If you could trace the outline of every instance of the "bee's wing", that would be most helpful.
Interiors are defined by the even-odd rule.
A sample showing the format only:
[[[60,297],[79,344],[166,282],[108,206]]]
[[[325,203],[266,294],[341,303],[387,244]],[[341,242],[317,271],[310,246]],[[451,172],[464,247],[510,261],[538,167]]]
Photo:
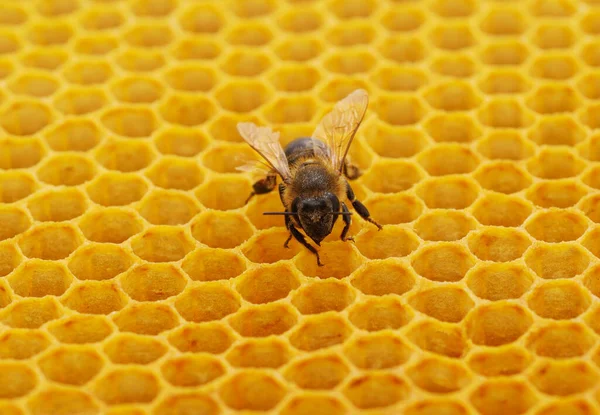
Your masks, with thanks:
[[[236,168],[237,171],[251,173],[249,174],[256,175],[266,176],[273,173],[272,169],[270,165],[261,161],[252,160],[254,161],[248,161],[244,164],[237,167]]]
[[[285,153],[279,141],[279,132],[274,132],[270,127],[259,127],[255,124],[251,122],[242,122],[237,125],[238,131],[244,140],[258,153],[262,156],[265,160],[282,178],[285,183],[290,180],[291,175]]]
[[[368,104],[368,93],[363,89],[357,89],[341,100],[336,103],[332,111],[325,115],[313,134],[313,138],[319,139],[325,142],[329,147],[329,151],[328,158],[336,170],[341,171],[350,146],[358,128],[364,118]]]

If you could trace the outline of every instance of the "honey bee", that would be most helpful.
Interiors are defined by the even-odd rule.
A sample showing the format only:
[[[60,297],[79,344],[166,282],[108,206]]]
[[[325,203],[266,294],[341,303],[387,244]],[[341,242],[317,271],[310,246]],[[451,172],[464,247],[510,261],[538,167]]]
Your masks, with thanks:
[[[336,103],[332,111],[325,115],[310,138],[298,138],[288,144],[284,150],[279,141],[279,132],[275,132],[269,127],[260,127],[250,122],[238,123],[237,128],[242,138],[266,161],[265,177],[255,182],[247,202],[255,195],[270,193],[276,186],[277,176],[280,176],[279,193],[285,212],[264,212],[264,214],[284,215],[286,228],[291,232],[284,244],[286,248],[293,237],[316,256],[318,266],[322,266],[318,251],[306,239],[299,229],[318,246],[331,233],[338,216],[342,216],[345,225],[340,236],[342,241],[354,240],[347,235],[351,222],[351,214],[346,203],[349,202],[360,216],[381,230],[382,226],[372,219],[368,210],[356,197],[348,181],[355,179],[361,175],[359,169],[351,164],[347,156],[351,144],[358,129],[364,118],[368,105],[368,94],[364,89],[358,89]]]

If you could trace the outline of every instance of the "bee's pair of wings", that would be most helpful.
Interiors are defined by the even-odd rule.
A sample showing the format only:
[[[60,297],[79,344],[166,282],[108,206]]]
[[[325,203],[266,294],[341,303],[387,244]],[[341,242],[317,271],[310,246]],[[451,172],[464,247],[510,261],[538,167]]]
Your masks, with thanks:
[[[313,133],[311,138],[320,140],[327,144],[328,149],[326,153],[318,146],[314,146],[315,155],[329,161],[335,170],[341,173],[350,145],[364,117],[368,104],[368,93],[363,89],[357,89],[335,104],[334,108],[323,118]],[[285,153],[279,141],[279,132],[275,132],[269,127],[260,127],[250,122],[238,123],[237,128],[243,139],[257,152],[264,158],[270,168],[276,171],[282,178],[284,182],[289,182],[291,174]],[[244,166],[239,170],[248,170],[248,166]],[[256,164],[251,168],[256,170]]]

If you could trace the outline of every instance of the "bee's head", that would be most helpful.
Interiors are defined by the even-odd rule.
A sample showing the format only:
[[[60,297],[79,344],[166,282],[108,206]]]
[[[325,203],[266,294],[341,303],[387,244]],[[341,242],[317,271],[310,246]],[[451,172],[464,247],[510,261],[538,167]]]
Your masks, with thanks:
[[[293,204],[293,208],[297,213],[300,224],[307,235],[319,246],[321,241],[330,234],[332,230],[338,215],[334,214],[339,211],[340,203],[337,197],[329,192],[324,195],[319,197],[305,198],[300,197],[295,199]]]

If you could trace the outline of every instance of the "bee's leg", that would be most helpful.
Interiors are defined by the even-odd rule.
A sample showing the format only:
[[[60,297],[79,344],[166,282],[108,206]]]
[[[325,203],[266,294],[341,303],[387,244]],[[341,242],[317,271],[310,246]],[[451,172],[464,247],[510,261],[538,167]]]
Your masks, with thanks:
[[[346,237],[347,234],[349,230],[351,223],[351,217],[348,215],[343,215],[343,220],[345,224],[341,234],[341,240],[344,241],[351,240],[349,241],[354,241],[354,237]],[[349,211],[346,205],[342,201],[341,205],[343,213],[349,213]]]
[[[247,199],[246,198],[245,205],[249,202],[253,196],[261,194],[265,194],[271,192],[275,188],[276,184],[276,175],[269,175],[264,178],[257,181],[253,184],[253,190]]]
[[[308,243],[304,237],[294,226],[290,220],[288,229],[290,230],[292,236],[299,242],[304,246],[311,252],[316,255],[317,261],[318,266],[323,266],[323,265],[320,261],[320,259],[318,251],[312,246]]]
[[[351,187],[347,182],[347,197],[351,202],[355,210],[362,218],[371,223],[375,225],[380,231],[382,228],[382,226],[372,219],[368,210],[359,200],[357,200]]]
[[[290,230],[290,226],[293,226],[291,222],[290,216],[285,215],[285,223],[286,229]],[[289,236],[283,245],[286,249],[290,247],[288,245],[292,238],[293,237],[291,231]]]
[[[350,180],[355,180],[361,176],[362,172],[358,166],[347,160],[344,165],[344,175]]]

